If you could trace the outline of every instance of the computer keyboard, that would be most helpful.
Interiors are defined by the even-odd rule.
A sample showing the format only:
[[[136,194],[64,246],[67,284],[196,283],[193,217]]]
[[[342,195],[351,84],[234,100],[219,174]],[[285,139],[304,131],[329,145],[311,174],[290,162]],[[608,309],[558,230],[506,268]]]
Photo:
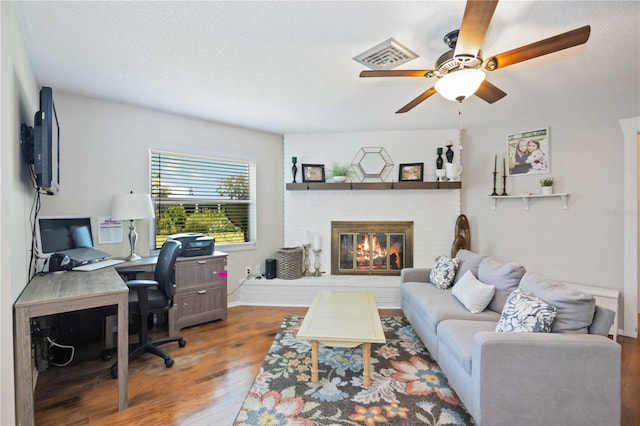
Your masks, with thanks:
[[[90,263],[73,268],[74,271],[92,271],[103,268],[116,265],[124,262],[124,260],[116,259],[109,259],[103,260],[98,262]]]

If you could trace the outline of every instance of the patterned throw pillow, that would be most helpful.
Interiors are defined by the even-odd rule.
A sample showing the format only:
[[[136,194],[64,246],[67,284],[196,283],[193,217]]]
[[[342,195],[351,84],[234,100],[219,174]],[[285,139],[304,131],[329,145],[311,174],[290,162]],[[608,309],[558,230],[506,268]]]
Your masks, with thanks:
[[[525,292],[518,288],[511,293],[507,299],[495,332],[550,332],[552,324],[557,314],[557,308],[534,296]]]
[[[442,289],[448,289],[452,284],[459,264],[459,260],[455,258],[451,258],[444,256],[442,256],[437,259],[435,264],[430,273],[430,282],[435,286]]]

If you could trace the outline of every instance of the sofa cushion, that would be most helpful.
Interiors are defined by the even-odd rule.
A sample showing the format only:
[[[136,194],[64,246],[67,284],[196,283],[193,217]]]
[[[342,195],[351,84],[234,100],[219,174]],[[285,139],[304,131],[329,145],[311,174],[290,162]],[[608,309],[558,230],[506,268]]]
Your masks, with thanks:
[[[552,324],[556,316],[556,308],[542,300],[532,295],[524,292],[520,287],[511,293],[508,297],[495,331],[500,332],[550,332]]]
[[[506,300],[510,293],[518,287],[521,279],[526,271],[523,265],[516,263],[504,263],[487,256],[481,262],[478,269],[478,279],[483,283],[495,286],[496,291],[493,299],[490,303],[488,308],[498,313],[502,312]]]
[[[437,325],[444,320],[450,319],[483,320],[494,321],[494,325],[498,320],[501,314],[488,310],[476,314],[472,314],[459,302],[451,295],[451,289],[442,290],[434,286],[416,282],[409,282],[401,284],[401,292],[403,309],[411,309],[416,317],[420,317],[428,330],[435,334]]]
[[[429,280],[432,284],[441,289],[447,289],[453,284],[453,280],[458,268],[458,259],[441,256],[436,261],[436,263],[430,273]]]
[[[495,331],[496,321],[481,321],[459,320],[447,320],[441,322],[438,326],[437,333],[440,341],[438,358],[440,359],[442,346],[446,346],[449,352],[465,371],[469,375],[471,375],[472,367],[473,336],[478,332],[485,331]]]
[[[557,308],[557,315],[552,327],[552,332],[557,333],[588,333],[588,327],[593,321],[595,309],[595,298],[591,295],[570,288],[559,282],[550,279],[539,273],[527,272],[521,281],[520,286],[524,291],[532,294]]]
[[[613,310],[597,305],[595,307],[594,319],[588,329],[588,334],[596,334],[604,336],[608,336],[610,332],[611,326],[613,325],[615,317],[615,313]]]
[[[468,271],[472,272],[474,276],[478,277],[478,269],[481,262],[486,256],[481,255],[476,253],[469,250],[462,249],[457,252],[456,257],[459,261],[458,269],[454,280],[454,284],[458,282],[463,275]]]
[[[495,287],[481,282],[475,277],[471,271],[467,271],[456,284],[452,289],[452,295],[464,305],[466,309],[473,313],[479,313],[485,310],[495,294]]]

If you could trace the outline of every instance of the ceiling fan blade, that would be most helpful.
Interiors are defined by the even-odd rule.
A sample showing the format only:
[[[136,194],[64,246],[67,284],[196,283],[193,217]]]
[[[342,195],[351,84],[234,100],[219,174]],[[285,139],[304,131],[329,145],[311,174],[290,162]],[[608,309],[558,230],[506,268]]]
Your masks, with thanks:
[[[474,57],[478,54],[484,39],[487,30],[498,2],[498,0],[487,1],[473,0],[468,0],[466,4],[464,15],[460,28],[456,45],[454,52],[454,56],[468,55]]]
[[[396,112],[396,114],[403,113],[405,113],[409,111],[434,94],[438,92],[432,87],[424,92],[420,95],[414,99],[402,108]]]
[[[485,79],[475,93],[475,95],[479,97],[485,101],[491,104],[501,99],[507,95],[506,93]]]
[[[427,74],[433,72],[432,70],[365,70],[360,73],[360,77],[426,77]]]
[[[542,40],[493,56],[485,62],[484,68],[489,71],[501,68],[541,56],[586,43],[590,35],[590,26],[588,25]]]

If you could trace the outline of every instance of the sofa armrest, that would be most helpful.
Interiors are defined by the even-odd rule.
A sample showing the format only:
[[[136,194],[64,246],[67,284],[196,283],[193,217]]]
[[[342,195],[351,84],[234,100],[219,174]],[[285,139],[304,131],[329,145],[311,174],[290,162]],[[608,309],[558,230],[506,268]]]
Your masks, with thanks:
[[[401,276],[400,281],[401,283],[406,282],[423,282],[428,283],[430,274],[432,268],[403,268],[401,271]]]
[[[526,425],[539,424],[588,425],[619,424],[621,405],[621,346],[604,336],[582,334],[478,332],[473,338],[472,369],[472,382],[479,406],[475,411],[480,414],[479,425]]]

